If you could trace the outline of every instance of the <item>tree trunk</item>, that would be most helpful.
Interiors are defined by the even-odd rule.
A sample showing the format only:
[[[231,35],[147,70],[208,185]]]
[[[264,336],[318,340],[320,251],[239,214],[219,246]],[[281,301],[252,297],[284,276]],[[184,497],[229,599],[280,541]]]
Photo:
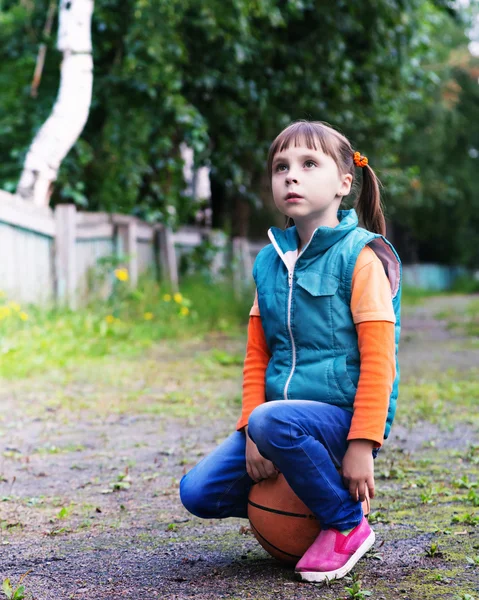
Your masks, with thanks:
[[[188,196],[192,197],[202,208],[195,217],[197,221],[207,226],[211,226],[211,196],[210,169],[205,166],[197,168],[194,167],[194,151],[183,141],[180,145],[180,152],[184,163],[183,168],[183,177],[186,185],[185,192]]]
[[[247,237],[249,230],[249,222],[251,211],[251,205],[245,200],[240,197],[235,197],[234,209],[232,217],[232,237]]]
[[[57,49],[64,53],[61,68],[61,78],[58,96],[50,116],[38,132],[27,154],[16,193],[25,199],[44,206],[48,205],[53,187],[53,183],[57,178],[59,168],[62,161],[80,136],[88,117],[91,102],[93,78],[93,68],[91,34],[91,19],[95,0],[60,0],[59,25]]]

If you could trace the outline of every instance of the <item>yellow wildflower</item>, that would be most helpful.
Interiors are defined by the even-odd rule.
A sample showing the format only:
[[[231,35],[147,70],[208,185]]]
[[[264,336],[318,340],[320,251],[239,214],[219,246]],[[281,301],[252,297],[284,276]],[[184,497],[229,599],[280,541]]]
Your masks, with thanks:
[[[20,305],[18,303],[11,301],[13,302],[9,302],[8,306],[13,310],[17,312],[19,312],[21,309]]]
[[[3,306],[1,307],[0,308],[0,313],[2,316],[2,318],[5,318],[11,315],[11,309],[7,306]]]
[[[175,293],[173,297],[175,302],[177,303],[181,303],[183,299],[183,297],[181,293]]]
[[[118,280],[124,282],[128,281],[129,277],[128,270],[125,268],[119,268],[114,270],[115,275]]]
[[[184,316],[188,315],[189,313],[189,309],[185,306],[183,306],[180,311],[180,314]]]
[[[115,317],[112,315],[107,315],[105,318],[106,322],[110,324],[114,323],[115,321]]]
[[[144,319],[147,320],[152,320],[154,315],[153,314],[152,312],[145,312],[144,315]]]
[[[170,294],[166,294],[163,296],[163,300],[166,302],[170,302],[171,300],[171,296]]]
[[[26,313],[22,311],[23,312],[19,312],[19,316],[21,320],[26,321],[27,321],[29,317]]]

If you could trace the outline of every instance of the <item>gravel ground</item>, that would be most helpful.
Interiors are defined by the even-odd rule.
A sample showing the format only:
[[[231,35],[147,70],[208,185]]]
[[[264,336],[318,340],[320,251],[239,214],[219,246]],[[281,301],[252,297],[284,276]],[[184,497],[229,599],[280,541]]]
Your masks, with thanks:
[[[39,600],[142,598],[254,599],[365,598],[345,591],[351,581],[336,582],[328,588],[297,582],[292,569],[272,560],[254,539],[245,520],[204,521],[190,516],[179,503],[178,484],[182,474],[231,432],[239,408],[237,399],[241,381],[241,366],[237,364],[211,385],[221,400],[217,412],[199,410],[175,419],[161,412],[138,410],[134,401],[126,410],[109,414],[81,404],[79,398],[98,393],[97,382],[85,380],[76,387],[69,405],[54,402],[62,384],[45,378],[5,383],[0,398],[0,499],[0,577],[17,584],[23,573],[27,597]],[[355,569],[362,588],[378,599],[468,598],[479,598],[479,567],[471,566],[464,557],[479,555],[478,509],[434,487],[439,480],[447,483],[454,494],[460,493],[450,483],[465,474],[477,482],[478,466],[470,444],[479,444],[477,422],[458,417],[445,428],[444,424],[417,419],[412,426],[400,417],[391,437],[377,461],[378,498],[373,504],[377,545]],[[401,355],[402,381],[431,381],[449,371],[454,378],[470,377],[479,364],[479,346],[448,329],[435,315],[449,308],[459,310],[471,299],[450,297],[427,300],[427,304],[404,311]],[[180,372],[164,348],[157,348],[158,368],[175,379],[178,389],[213,347],[242,355],[245,340],[215,339],[181,350]],[[224,391],[236,393],[236,402],[224,403]],[[451,515],[462,515],[467,508],[469,519],[455,523]],[[131,364],[132,379],[139,362]],[[471,460],[463,458],[469,450]],[[439,550],[431,550],[437,541]]]

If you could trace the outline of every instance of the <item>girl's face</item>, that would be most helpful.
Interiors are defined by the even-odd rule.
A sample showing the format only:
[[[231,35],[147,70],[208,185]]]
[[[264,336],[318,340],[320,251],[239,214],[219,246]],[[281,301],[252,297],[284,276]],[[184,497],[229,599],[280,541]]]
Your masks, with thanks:
[[[278,153],[274,157],[272,165],[272,188],[275,205],[283,214],[294,219],[296,224],[304,224],[308,223],[316,226],[327,225],[333,226],[337,224],[337,213],[342,197],[350,192],[352,181],[352,174],[341,174],[334,159],[320,150],[309,149],[306,145],[292,146]]]

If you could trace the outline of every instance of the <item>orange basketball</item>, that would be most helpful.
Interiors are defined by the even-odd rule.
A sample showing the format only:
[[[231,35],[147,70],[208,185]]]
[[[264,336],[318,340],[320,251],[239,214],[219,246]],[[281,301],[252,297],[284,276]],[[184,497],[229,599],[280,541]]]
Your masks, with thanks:
[[[251,528],[256,538],[263,548],[272,556],[284,562],[296,564],[318,535],[320,530],[320,524],[316,517],[298,497],[293,491],[281,473],[276,479],[270,478],[253,485],[250,491],[248,502],[248,516]],[[369,514],[369,503],[367,499],[363,504],[364,515]]]

